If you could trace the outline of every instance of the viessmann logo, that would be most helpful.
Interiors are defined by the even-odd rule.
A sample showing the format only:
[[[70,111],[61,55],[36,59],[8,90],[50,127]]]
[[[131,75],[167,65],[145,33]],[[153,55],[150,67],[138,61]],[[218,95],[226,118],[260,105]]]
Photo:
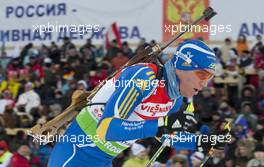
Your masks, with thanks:
[[[169,103],[163,104],[149,103],[141,104],[140,108],[141,112],[139,113],[148,113],[148,116],[150,112],[151,116],[156,116],[166,113],[171,110],[173,103],[171,102],[167,102]]]

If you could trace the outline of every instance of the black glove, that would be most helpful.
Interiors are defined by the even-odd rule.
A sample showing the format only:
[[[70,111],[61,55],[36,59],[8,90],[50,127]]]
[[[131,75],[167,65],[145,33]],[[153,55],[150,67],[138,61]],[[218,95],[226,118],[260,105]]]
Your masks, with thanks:
[[[197,150],[206,154],[212,147],[215,149],[220,150],[224,150],[225,145],[231,142],[231,136],[228,132],[228,130],[226,130],[218,134],[204,135],[203,134],[199,135],[196,137],[197,145]]]
[[[166,116],[158,119],[158,129],[157,136],[159,137],[163,135],[164,134],[172,134],[173,132],[180,131],[187,131],[187,129],[195,124],[197,124],[197,122],[194,116],[194,113],[185,111],[183,112],[179,111],[169,116]]]

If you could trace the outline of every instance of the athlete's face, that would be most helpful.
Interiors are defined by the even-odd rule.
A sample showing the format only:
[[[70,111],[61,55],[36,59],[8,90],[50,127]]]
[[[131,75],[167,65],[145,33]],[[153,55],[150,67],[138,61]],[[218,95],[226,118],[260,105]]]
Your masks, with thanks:
[[[211,71],[199,70],[189,71],[177,70],[176,73],[180,80],[180,92],[182,96],[189,98],[194,96],[195,95],[205,87],[206,87],[209,81],[213,78],[213,74]]]

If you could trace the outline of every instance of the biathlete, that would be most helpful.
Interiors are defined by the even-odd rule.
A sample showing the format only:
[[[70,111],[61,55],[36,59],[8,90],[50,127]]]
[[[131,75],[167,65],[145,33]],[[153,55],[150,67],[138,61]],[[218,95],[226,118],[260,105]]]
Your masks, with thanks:
[[[66,131],[64,135],[70,136],[86,136],[85,142],[77,141],[72,142],[68,141],[61,141],[57,142],[49,160],[48,166],[51,167],[108,167],[112,166],[112,160],[120,153],[129,147],[138,139],[157,136],[159,137],[176,132],[186,132],[190,126],[196,123],[194,114],[189,112],[178,112],[183,102],[183,97],[190,98],[197,94],[201,90],[206,87],[209,81],[213,78],[215,69],[216,59],[214,52],[204,43],[198,40],[187,40],[178,46],[172,59],[168,60],[163,67],[153,64],[143,63],[130,66],[121,71],[104,85],[87,105],[87,107],[83,108]],[[203,151],[209,150],[211,143],[205,143],[198,137],[197,140],[186,142],[174,142],[172,147],[184,149]],[[186,133],[186,135],[191,136],[195,134]]]

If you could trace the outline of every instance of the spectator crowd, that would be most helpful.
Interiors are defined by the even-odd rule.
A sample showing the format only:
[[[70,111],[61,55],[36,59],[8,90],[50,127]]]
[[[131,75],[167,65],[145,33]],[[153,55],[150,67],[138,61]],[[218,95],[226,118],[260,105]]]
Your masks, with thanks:
[[[72,93],[76,90],[91,90],[113,72],[117,70],[142,49],[146,46],[156,44],[154,40],[148,43],[143,37],[135,49],[131,49],[127,42],[122,42],[122,47],[118,47],[117,42],[113,40],[109,49],[105,50],[102,46],[95,46],[89,38],[82,47],[76,47],[69,37],[65,37],[61,46],[52,41],[50,45],[44,45],[37,47],[30,43],[25,46],[18,55],[9,55],[3,51],[0,60],[0,167],[45,167],[54,144],[41,145],[33,142],[31,137],[23,130],[19,130],[11,134],[10,130],[18,128],[30,128],[37,123],[45,123],[60,114],[70,103]],[[198,123],[196,132],[209,134],[221,130],[226,121],[232,121],[232,140],[223,152],[217,152],[214,157],[208,160],[206,166],[225,167],[264,167],[264,147],[263,143],[264,125],[264,46],[261,35],[257,35],[255,42],[251,47],[247,41],[246,36],[241,35],[236,42],[229,38],[225,39],[222,46],[213,48],[217,56],[216,77],[220,78],[223,82],[211,81],[208,87],[193,98]],[[143,167],[161,144],[151,137],[138,142],[118,156],[113,162],[113,167]],[[199,165],[207,153],[193,152],[186,150],[177,150],[167,147],[152,166],[177,167],[195,167]],[[164,55],[164,60],[170,56]],[[235,82],[225,82],[231,79]]]

